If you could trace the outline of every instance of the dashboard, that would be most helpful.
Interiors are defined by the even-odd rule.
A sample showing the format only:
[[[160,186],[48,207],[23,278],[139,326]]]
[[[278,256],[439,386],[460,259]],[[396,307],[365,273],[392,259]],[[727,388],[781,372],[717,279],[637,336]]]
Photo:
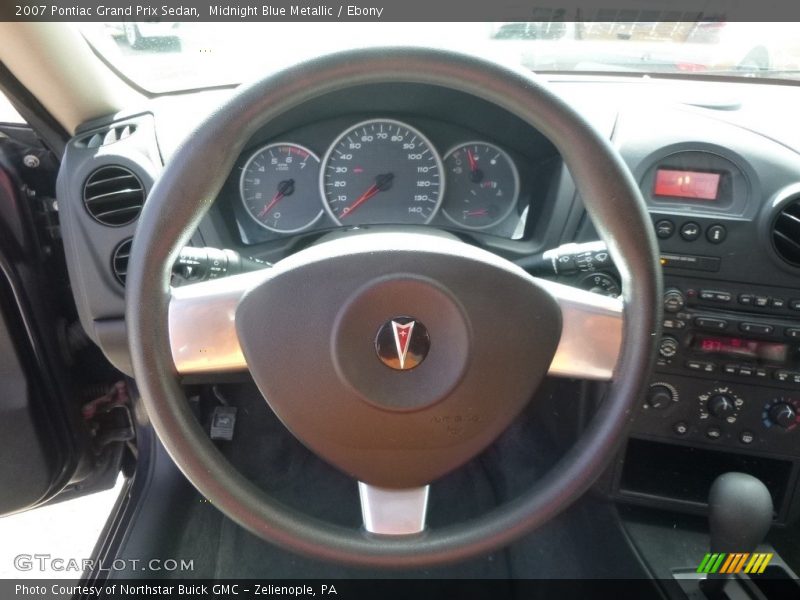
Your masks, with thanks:
[[[800,512],[800,499],[792,496],[800,469],[800,129],[794,116],[800,93],[796,86],[571,76],[552,79],[551,86],[617,147],[645,198],[660,247],[665,283],[663,334],[650,388],[632,418],[631,440],[606,483],[610,495],[627,502],[698,511],[704,495],[696,492],[721,469],[750,471],[769,483],[780,523]],[[352,229],[412,227],[442,230],[518,263],[564,244],[597,241],[598,235],[559,153],[544,136],[500,107],[432,85],[394,84],[341,90],[307,102],[254,133],[192,239],[193,245],[227,249],[273,263],[333,233]],[[219,91],[194,96],[198,109],[187,117],[185,97],[156,99],[148,111],[120,117],[116,121],[88,123],[67,147],[59,181],[59,206],[71,279],[81,320],[86,331],[122,370],[129,369],[124,321],[124,248],[135,233],[135,219],[109,225],[93,213],[95,174],[111,166],[127,170],[139,184],[141,203],[182,138],[222,99]],[[610,295],[619,294],[622,279],[612,265],[585,264],[558,275],[560,281]]]

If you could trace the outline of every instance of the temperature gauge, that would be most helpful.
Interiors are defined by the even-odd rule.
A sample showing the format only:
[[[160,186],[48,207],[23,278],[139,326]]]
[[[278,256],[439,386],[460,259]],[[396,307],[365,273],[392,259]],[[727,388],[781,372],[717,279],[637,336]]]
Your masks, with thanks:
[[[445,155],[444,164],[447,180],[447,192],[442,209],[447,218],[461,227],[472,229],[486,229],[501,223],[514,209],[519,193],[519,175],[516,167],[509,155],[497,146],[484,142],[468,142],[455,147]]]

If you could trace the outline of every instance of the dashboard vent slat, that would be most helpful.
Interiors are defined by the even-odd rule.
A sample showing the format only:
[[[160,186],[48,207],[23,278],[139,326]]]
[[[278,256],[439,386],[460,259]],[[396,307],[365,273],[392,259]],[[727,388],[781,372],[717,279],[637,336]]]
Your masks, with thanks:
[[[773,245],[779,257],[789,264],[795,267],[800,267],[800,197],[796,197],[784,205],[773,221],[772,234]]]
[[[128,263],[132,246],[132,238],[128,238],[119,244],[114,251],[111,262],[112,270],[115,278],[123,287],[125,286]]]
[[[84,205],[91,216],[99,223],[110,226],[121,226],[131,223],[138,217],[145,200],[145,189],[139,178],[132,172],[124,167],[114,165],[101,167],[91,173],[84,184],[83,195]]]

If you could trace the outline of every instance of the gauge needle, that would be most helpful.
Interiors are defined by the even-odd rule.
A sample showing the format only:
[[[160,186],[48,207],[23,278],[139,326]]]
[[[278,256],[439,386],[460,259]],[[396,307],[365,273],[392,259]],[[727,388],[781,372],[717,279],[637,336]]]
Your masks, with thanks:
[[[465,216],[487,216],[488,214],[488,210],[484,208],[482,209],[474,210],[470,211],[466,211],[464,212]]]
[[[378,175],[374,184],[369,187],[353,204],[343,209],[341,217],[345,217],[352,213],[355,209],[380,192],[387,190],[391,187],[394,175],[391,173]]]
[[[264,217],[270,210],[273,207],[284,197],[290,195],[294,192],[294,179],[289,179],[279,183],[277,192],[272,199],[262,210],[258,215],[258,217]]]
[[[483,178],[483,173],[478,167],[477,162],[472,153],[468,148],[466,151],[469,164],[470,172],[470,178],[473,183],[479,183]]]

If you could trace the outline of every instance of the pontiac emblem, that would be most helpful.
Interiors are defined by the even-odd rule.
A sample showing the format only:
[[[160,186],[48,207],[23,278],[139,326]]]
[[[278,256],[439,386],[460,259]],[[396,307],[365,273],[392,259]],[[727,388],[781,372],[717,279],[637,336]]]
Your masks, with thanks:
[[[387,366],[396,370],[409,370],[419,365],[427,356],[430,346],[430,340],[425,326],[416,319],[409,317],[395,317],[382,325],[378,331],[375,342],[376,351],[381,361]]]

